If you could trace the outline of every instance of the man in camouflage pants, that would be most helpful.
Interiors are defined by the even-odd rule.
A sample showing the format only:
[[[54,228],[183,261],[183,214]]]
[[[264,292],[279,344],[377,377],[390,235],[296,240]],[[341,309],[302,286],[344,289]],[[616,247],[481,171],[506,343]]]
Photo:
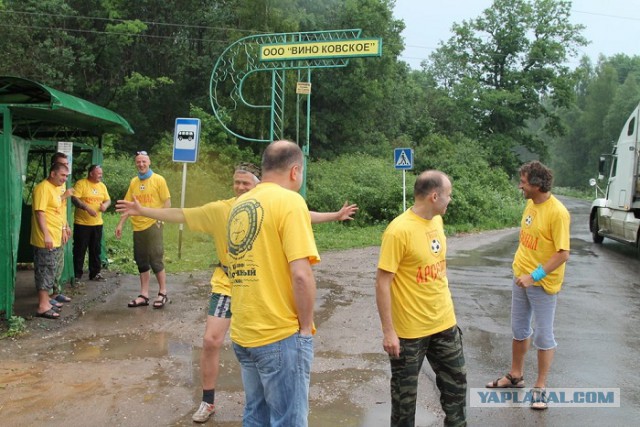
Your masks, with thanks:
[[[444,425],[449,426],[466,426],[466,371],[460,330],[457,326],[453,303],[446,275],[446,239],[444,234],[442,217],[451,199],[452,186],[449,178],[442,171],[424,171],[415,182],[414,191],[415,204],[389,224],[383,235],[376,278],[376,299],[383,332],[383,348],[389,354],[391,367],[391,426],[414,426],[419,372],[425,357],[435,373],[437,386],[441,394],[440,400],[445,416]]]

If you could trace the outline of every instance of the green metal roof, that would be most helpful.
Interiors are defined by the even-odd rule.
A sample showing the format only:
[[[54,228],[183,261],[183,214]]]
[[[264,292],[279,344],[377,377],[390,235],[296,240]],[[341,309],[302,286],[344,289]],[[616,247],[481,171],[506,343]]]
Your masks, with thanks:
[[[86,134],[101,135],[105,133],[134,134],[133,130],[127,121],[120,115],[110,110],[82,99],[57,90],[40,83],[22,78],[7,76],[0,76],[0,106],[7,106],[11,111],[14,128],[13,133],[20,136],[32,137],[42,133],[57,134],[68,132],[73,133],[75,129]]]

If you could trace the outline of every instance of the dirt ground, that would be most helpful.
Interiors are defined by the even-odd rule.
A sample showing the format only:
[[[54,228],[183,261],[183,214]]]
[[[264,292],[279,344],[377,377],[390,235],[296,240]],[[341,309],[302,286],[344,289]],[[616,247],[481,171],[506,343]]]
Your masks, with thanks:
[[[150,307],[128,308],[126,303],[139,293],[138,277],[105,272],[107,283],[84,282],[66,291],[74,299],[63,308],[61,321],[31,317],[35,311],[35,294],[31,271],[20,272],[16,292],[16,314],[27,318],[28,333],[17,338],[0,340],[0,423],[4,426],[44,425],[51,426],[139,426],[152,425],[173,426],[192,425],[191,416],[201,398],[199,362],[209,291],[210,272],[204,271],[191,274],[172,274],[168,264],[168,286],[171,303],[159,311]],[[388,426],[389,408],[389,374],[388,360],[381,347],[381,334],[375,302],[374,280],[379,247],[374,247],[321,254],[322,262],[314,267],[318,288],[315,320],[318,328],[310,392],[310,426]],[[222,356],[220,376],[216,392],[217,413],[208,425],[241,426],[243,394],[238,364],[227,336]],[[432,377],[420,380],[417,426],[441,425],[443,417]],[[477,241],[473,236],[449,238],[449,247],[473,247]],[[158,285],[152,278],[152,290]],[[502,234],[494,233],[496,240]]]

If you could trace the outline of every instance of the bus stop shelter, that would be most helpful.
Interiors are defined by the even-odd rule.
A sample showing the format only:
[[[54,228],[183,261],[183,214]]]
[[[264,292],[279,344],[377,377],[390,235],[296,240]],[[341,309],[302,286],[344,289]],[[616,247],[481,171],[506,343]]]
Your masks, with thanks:
[[[133,134],[133,130],[125,119],[117,113],[82,99],[54,89],[37,82],[18,77],[0,76],[0,117],[2,121],[0,132],[0,250],[3,255],[0,259],[0,316],[9,319],[13,314],[16,275],[18,263],[31,261],[32,254],[29,245],[31,207],[29,203],[30,191],[33,187],[34,179],[29,182],[28,166],[38,157],[42,160],[38,169],[40,180],[48,176],[48,164],[45,157],[58,151],[58,142],[72,143],[73,155],[83,152],[91,154],[91,163],[98,164],[102,163],[102,147],[104,134]],[[61,282],[73,280],[72,254],[70,245],[65,246],[65,268]],[[67,208],[69,217],[72,209]]]

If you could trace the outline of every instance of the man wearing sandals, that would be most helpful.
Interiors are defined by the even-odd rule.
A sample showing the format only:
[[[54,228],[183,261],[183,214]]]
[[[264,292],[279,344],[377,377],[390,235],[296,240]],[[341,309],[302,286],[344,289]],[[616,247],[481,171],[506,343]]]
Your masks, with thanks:
[[[69,227],[66,217],[60,188],[66,182],[69,172],[68,167],[60,163],[55,163],[51,165],[49,176],[35,187],[33,193],[31,232],[30,242],[34,249],[34,273],[35,283],[38,294],[38,308],[35,316],[51,319],[58,319],[60,316],[58,308],[51,304],[56,300],[50,300],[49,292],[54,288],[58,266],[58,256],[69,235],[66,231]]]
[[[486,385],[487,388],[524,388],[524,360],[533,334],[533,344],[537,348],[538,370],[537,378],[531,391],[531,408],[536,409],[547,409],[547,398],[545,389],[547,376],[553,360],[556,343],[554,336],[553,325],[558,292],[561,288],[564,276],[565,264],[569,257],[570,245],[570,214],[561,202],[550,193],[553,177],[551,170],[536,160],[523,165],[520,169],[520,187],[527,202],[522,218],[519,244],[513,263],[514,279],[512,289],[512,299],[511,320],[513,337],[511,370],[504,376]],[[532,329],[532,316],[535,320],[535,330]]]
[[[383,333],[383,349],[388,353],[391,366],[391,427],[411,427],[415,425],[415,416],[419,373],[425,357],[436,375],[436,384],[441,394],[440,401],[445,415],[444,426],[466,426],[465,408],[467,383],[461,333],[457,325],[453,303],[446,274],[446,242],[442,218],[451,199],[452,185],[447,175],[439,171],[429,170],[420,174],[414,185],[414,205],[391,222],[383,234],[376,278],[376,300]]]
[[[166,273],[164,268],[163,227],[163,223],[153,219],[141,216],[132,216],[134,259],[137,265],[140,276],[141,291],[138,296],[128,303],[128,307],[137,307],[149,305],[150,270],[153,270],[159,285],[158,295],[153,304],[153,308],[163,308],[168,300],[166,286]],[[153,172],[150,167],[151,161],[146,151],[141,151],[136,154],[135,161],[138,175],[131,180],[125,199],[129,201],[137,200],[141,205],[154,208],[169,208],[171,204],[170,193],[164,177]],[[129,215],[123,214],[115,230],[115,236],[120,240],[122,233],[122,228]]]
[[[116,206],[118,212],[133,215],[141,215],[172,223],[187,223],[190,230],[207,233],[212,236],[220,263],[216,266],[211,279],[211,292],[208,315],[206,321],[200,365],[202,388],[202,402],[192,417],[194,422],[205,423],[215,412],[215,389],[219,372],[219,356],[231,319],[231,288],[228,276],[227,244],[226,225],[235,198],[256,187],[261,175],[259,168],[251,163],[240,163],[235,168],[233,179],[233,190],[236,197],[230,199],[211,202],[199,207],[185,208],[156,209],[143,207],[135,201],[131,202],[119,200]],[[312,223],[334,221],[351,220],[358,206],[345,204],[340,211],[327,213],[310,212]]]

